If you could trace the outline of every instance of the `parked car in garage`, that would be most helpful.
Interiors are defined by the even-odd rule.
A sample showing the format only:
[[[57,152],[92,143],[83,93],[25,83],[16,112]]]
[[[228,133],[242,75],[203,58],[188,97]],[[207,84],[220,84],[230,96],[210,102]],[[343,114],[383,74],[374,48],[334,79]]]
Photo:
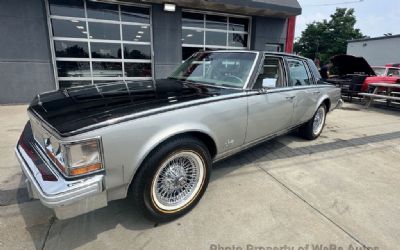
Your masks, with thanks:
[[[31,196],[40,199],[43,204],[54,209],[56,216],[62,220],[106,206],[111,200],[122,199],[131,193],[136,206],[154,221],[166,221],[174,219],[186,213],[195,206],[206,190],[212,169],[212,163],[257,144],[296,129],[306,139],[316,139],[322,132],[328,112],[341,105],[340,89],[321,81],[317,68],[311,60],[293,55],[252,51],[216,51],[196,53],[182,64],[168,79],[155,81],[155,89],[152,81],[102,84],[59,90],[41,94],[34,98],[28,109],[29,120],[16,147],[16,155],[20,162]]]

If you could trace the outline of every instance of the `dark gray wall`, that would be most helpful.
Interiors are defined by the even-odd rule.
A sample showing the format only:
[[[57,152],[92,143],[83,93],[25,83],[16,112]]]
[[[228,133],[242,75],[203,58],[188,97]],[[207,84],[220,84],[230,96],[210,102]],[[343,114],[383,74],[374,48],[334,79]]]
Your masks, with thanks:
[[[0,104],[9,103],[25,103],[30,102],[34,95],[41,92],[55,88],[48,37],[47,23],[43,0],[0,0],[0,51]]]
[[[258,50],[265,50],[265,43],[277,43],[282,44],[285,46],[287,34],[287,19],[281,18],[274,18],[256,16],[252,18],[251,43],[251,49]]]
[[[182,60],[181,37],[181,10],[177,8],[176,12],[167,12],[163,11],[163,5],[153,5],[152,8],[153,43],[154,57],[155,78],[159,79],[167,77],[175,68],[181,64]]]

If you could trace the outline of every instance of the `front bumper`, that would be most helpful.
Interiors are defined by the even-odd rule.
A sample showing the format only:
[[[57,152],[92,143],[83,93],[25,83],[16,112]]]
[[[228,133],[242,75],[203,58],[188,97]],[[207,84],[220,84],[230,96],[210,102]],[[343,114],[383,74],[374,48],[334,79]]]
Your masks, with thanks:
[[[76,216],[96,209],[107,205],[107,196],[103,188],[104,174],[99,174],[81,179],[73,180],[67,180],[56,170],[54,165],[34,140],[33,137],[30,124],[27,123],[16,147],[15,152],[26,180],[28,191],[31,197],[39,199],[46,206],[54,209],[56,216],[60,219],[64,219]]]

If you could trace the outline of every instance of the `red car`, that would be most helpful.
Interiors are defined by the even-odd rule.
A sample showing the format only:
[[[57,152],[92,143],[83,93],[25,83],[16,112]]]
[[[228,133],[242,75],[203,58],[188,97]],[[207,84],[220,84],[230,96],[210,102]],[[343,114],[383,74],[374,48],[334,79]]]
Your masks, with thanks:
[[[372,67],[376,75],[377,76],[372,76],[366,77],[362,86],[361,89],[362,92],[366,92],[368,91],[368,87],[370,83],[400,83],[400,68],[398,67],[394,67],[391,65],[387,65],[383,67],[377,66]]]

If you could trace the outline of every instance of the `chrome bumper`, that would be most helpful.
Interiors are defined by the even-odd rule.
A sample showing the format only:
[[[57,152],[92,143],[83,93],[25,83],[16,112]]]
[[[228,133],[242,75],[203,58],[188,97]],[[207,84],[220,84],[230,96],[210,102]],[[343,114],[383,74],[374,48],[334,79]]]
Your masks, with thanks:
[[[31,197],[39,199],[46,206],[54,209],[56,216],[60,219],[64,219],[76,216],[96,209],[107,205],[107,198],[106,194],[103,190],[103,183],[104,175],[100,174],[76,180],[67,180],[56,170],[53,164],[43,152],[36,144],[33,139],[31,128],[29,122],[25,128],[17,145],[15,150],[16,156],[20,163],[24,175],[26,179],[28,191]]]
[[[342,108],[342,107],[344,103],[345,102],[341,99],[339,99],[335,107],[335,109],[339,109]]]

